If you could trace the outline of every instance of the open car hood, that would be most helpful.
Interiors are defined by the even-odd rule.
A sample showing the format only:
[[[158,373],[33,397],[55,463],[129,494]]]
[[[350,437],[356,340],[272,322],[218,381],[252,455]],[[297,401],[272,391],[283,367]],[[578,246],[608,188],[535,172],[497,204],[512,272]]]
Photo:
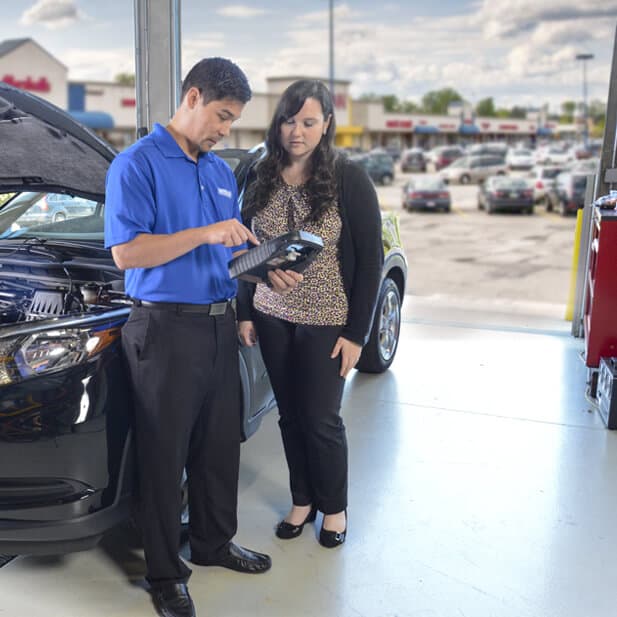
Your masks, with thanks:
[[[109,164],[116,154],[115,150],[89,130],[74,120],[67,112],[40,98],[4,83],[0,82],[0,192],[35,191],[47,191],[68,193],[99,201],[104,200],[106,174]]]

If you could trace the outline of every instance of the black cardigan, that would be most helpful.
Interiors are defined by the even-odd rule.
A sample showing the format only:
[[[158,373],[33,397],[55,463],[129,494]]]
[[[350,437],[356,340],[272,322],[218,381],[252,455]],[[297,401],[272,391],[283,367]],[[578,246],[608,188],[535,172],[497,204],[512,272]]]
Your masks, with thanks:
[[[367,173],[360,165],[340,156],[336,166],[336,177],[338,189],[338,201],[342,227],[339,247],[343,282],[349,305],[348,318],[341,332],[341,336],[363,346],[368,338],[380,284],[383,264],[383,247],[381,229],[381,216],[376,191]],[[240,280],[238,288],[237,311],[238,321],[252,321],[252,299],[256,285]],[[250,225],[250,220],[245,220],[245,224]]]

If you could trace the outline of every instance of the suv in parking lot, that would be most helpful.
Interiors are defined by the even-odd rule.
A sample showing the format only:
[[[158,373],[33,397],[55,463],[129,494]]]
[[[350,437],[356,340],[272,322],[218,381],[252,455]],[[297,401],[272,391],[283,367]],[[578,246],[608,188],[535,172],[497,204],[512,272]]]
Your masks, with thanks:
[[[507,166],[503,157],[495,155],[485,155],[473,156],[469,155],[461,158],[455,161],[450,165],[440,171],[440,175],[445,182],[467,184],[471,182],[480,182],[493,175],[504,175],[507,171]]]
[[[0,140],[4,148],[0,163],[0,488],[0,555],[64,553],[93,546],[105,531],[129,516],[134,487],[130,392],[121,353],[121,329],[129,314],[131,302],[124,292],[124,278],[103,244],[106,171],[116,151],[58,108],[29,94],[0,82]],[[396,352],[400,323],[400,309],[406,281],[406,260],[401,248],[397,224],[391,213],[381,217],[385,255],[380,292],[368,344],[364,347],[358,368],[367,372],[382,372],[390,366]],[[239,358],[242,386],[244,439],[256,431],[264,414],[274,407],[274,399],[258,346],[241,348]],[[28,221],[24,218],[31,208],[52,194],[92,201],[96,205],[89,215],[62,220]],[[241,193],[248,170],[260,153],[233,150],[216,152],[233,164]],[[189,520],[186,499],[181,520]],[[186,495],[186,485],[178,488]]]
[[[427,162],[423,150],[419,148],[412,148],[402,152],[400,163],[402,172],[422,172],[426,171],[426,166]]]
[[[447,166],[464,155],[463,149],[459,146],[438,146],[426,153],[427,162],[429,162],[435,172]]]
[[[554,186],[550,188],[547,194],[547,209],[551,210],[555,209],[563,216],[573,213],[584,206],[584,200],[587,182],[587,174],[570,171],[564,171],[557,176]]]
[[[389,185],[393,182],[395,175],[393,159],[387,153],[373,152],[368,152],[370,153],[349,157],[353,160],[357,162],[364,167],[374,183],[384,185]]]

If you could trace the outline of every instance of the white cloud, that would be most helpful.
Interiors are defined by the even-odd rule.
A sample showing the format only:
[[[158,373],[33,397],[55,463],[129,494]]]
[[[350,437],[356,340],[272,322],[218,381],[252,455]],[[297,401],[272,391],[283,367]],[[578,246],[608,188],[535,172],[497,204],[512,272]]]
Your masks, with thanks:
[[[135,73],[135,51],[131,48],[122,48],[97,50],[78,48],[70,48],[58,58],[69,67],[69,79],[76,80],[99,80],[112,81],[118,73]]]
[[[329,10],[323,10],[321,11],[317,11],[304,14],[299,17],[298,22],[303,23],[311,23],[320,22],[327,24],[329,20]],[[363,15],[361,12],[355,11],[347,4],[340,4],[340,5],[333,7],[333,18],[335,21],[346,18],[359,17]]]
[[[582,2],[578,0],[518,0],[514,2],[510,0],[483,0],[478,10],[474,16],[474,23],[482,27],[486,36],[490,38],[499,38],[510,37],[534,30],[539,23],[544,22],[574,21],[584,19],[617,17],[617,0],[586,0]]]
[[[232,5],[216,10],[217,14],[225,17],[240,18],[250,18],[267,14],[267,10],[247,6],[245,5]]]
[[[69,26],[79,20],[82,16],[79,11],[74,0],[40,0],[22,13],[20,20],[21,25],[27,25],[40,24],[49,29],[57,29]]]

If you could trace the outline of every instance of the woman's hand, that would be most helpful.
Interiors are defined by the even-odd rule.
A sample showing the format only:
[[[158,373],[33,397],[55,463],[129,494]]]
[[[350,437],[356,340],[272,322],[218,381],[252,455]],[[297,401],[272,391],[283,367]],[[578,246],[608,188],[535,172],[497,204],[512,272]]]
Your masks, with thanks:
[[[238,334],[240,341],[243,346],[251,347],[255,345],[257,341],[257,335],[255,327],[253,321],[239,321],[238,324]]]
[[[303,279],[303,275],[292,270],[284,271],[280,269],[276,269],[268,272],[268,276],[273,290],[280,294],[285,294],[291,292]]]
[[[342,337],[338,338],[331,354],[331,358],[334,359],[340,354],[341,360],[340,376],[345,378],[349,372],[357,363],[361,355],[362,347],[359,345]]]

